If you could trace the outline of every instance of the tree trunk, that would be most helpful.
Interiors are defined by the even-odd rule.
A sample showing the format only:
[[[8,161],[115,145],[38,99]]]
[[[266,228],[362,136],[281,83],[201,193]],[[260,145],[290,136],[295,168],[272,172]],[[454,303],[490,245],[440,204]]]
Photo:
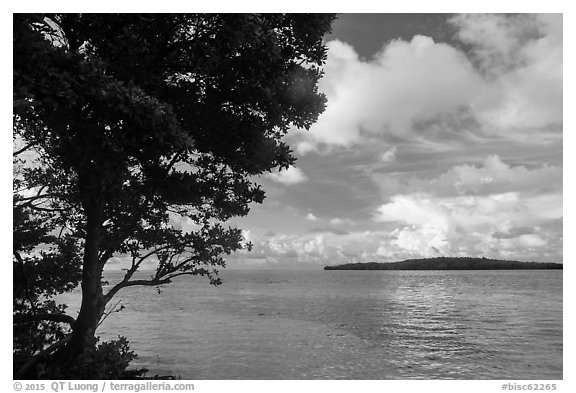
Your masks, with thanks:
[[[81,288],[82,288],[82,301],[79,314],[74,325],[71,339],[65,350],[65,356],[66,360],[71,360],[80,354],[85,350],[95,345],[95,334],[97,326],[104,312],[105,304],[103,295],[101,277],[103,268],[100,264],[99,257],[99,247],[103,218],[103,204],[98,196],[92,196],[92,198],[84,203],[84,207],[87,220]]]

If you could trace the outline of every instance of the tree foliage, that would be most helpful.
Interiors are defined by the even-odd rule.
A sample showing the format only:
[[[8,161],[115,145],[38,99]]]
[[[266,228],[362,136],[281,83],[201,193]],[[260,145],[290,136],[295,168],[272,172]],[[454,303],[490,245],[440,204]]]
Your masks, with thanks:
[[[15,192],[15,240],[15,255],[28,252],[26,236],[32,237],[35,246],[47,240],[59,251],[51,268],[48,256],[42,255],[36,278],[50,281],[51,272],[65,271],[64,283],[53,283],[61,291],[76,283],[71,275],[82,264],[82,304],[69,341],[53,362],[60,367],[95,346],[94,333],[107,303],[120,289],[135,285],[161,285],[180,275],[207,275],[213,284],[219,284],[218,268],[225,266],[224,256],[245,246],[240,229],[224,225],[232,217],[247,215],[251,203],[262,203],[265,193],[257,183],[258,176],[275,168],[286,168],[296,160],[282,137],[293,127],[308,129],[324,109],[325,98],[316,88],[327,53],[321,37],[329,31],[333,15],[281,14],[136,14],[122,15],[68,14],[14,15],[14,137],[37,156],[39,165],[27,169],[22,181],[30,196]],[[122,281],[103,294],[101,281],[103,267],[114,256],[126,256],[132,261]],[[134,273],[150,260],[158,267],[148,279],[134,279]]]
[[[62,231],[55,231],[61,226],[62,218],[47,210],[49,205],[44,198],[37,198],[35,194],[23,196],[33,186],[38,185],[37,170],[29,168],[21,168],[23,160],[16,157],[14,164],[16,171],[14,176],[13,225],[13,305],[14,314],[14,355],[15,365],[20,365],[27,359],[46,346],[64,338],[75,320],[65,314],[66,306],[55,302],[52,297],[76,287],[81,278],[81,259],[79,255],[78,237]]]

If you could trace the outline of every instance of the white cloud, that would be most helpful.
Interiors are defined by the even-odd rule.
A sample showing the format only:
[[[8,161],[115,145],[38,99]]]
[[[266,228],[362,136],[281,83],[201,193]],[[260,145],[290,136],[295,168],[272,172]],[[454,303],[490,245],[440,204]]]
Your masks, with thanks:
[[[326,247],[324,236],[323,234],[319,234],[312,237],[292,235],[282,235],[271,238],[265,241],[255,242],[255,251],[263,252],[268,258],[278,261],[291,262],[307,262],[323,260],[324,254]]]
[[[389,258],[394,256],[394,254],[390,249],[390,247],[387,247],[381,246],[377,248],[375,254],[376,256],[385,258]]]
[[[426,224],[417,229],[411,228],[403,228],[397,232],[397,240],[392,243],[396,245],[400,248],[420,257],[431,257],[440,255],[447,252],[450,248],[450,244],[446,238],[445,233],[432,225]]]
[[[334,231],[342,228],[343,220],[335,218],[326,226],[298,234],[256,237],[254,257],[258,260],[266,258],[275,263],[329,264],[371,260],[399,260],[411,257],[444,255],[481,256],[538,260],[562,260],[562,167],[541,164],[561,142],[562,108],[562,20],[560,15],[458,15],[452,21],[465,50],[418,35],[409,41],[393,40],[371,59],[361,59],[352,47],[340,41],[329,42],[328,61],[319,88],[328,98],[328,107],[308,133],[289,134],[297,154],[324,153],[335,147],[354,147],[371,162],[358,165],[382,191],[384,199],[378,208],[370,201],[376,220],[368,223],[354,220],[352,214],[347,214],[346,231]],[[291,168],[291,173],[282,174],[287,185],[307,180],[302,172]],[[545,139],[555,142],[540,153],[533,148]],[[497,150],[502,157],[492,154],[478,161],[478,153]],[[475,143],[471,150],[462,149],[462,142]],[[440,167],[457,164],[438,176]],[[293,215],[302,218],[308,210],[299,211]],[[434,162],[427,168],[421,164],[429,159]],[[467,153],[467,164],[458,159]],[[353,231],[357,228],[369,228],[373,231]],[[340,210],[334,210],[332,217],[340,215]],[[326,193],[310,193],[311,198]],[[403,154],[397,157],[396,145]],[[357,161],[349,160],[346,164],[355,165]],[[314,204],[301,204],[303,209]],[[313,221],[313,213],[305,217]],[[531,149],[521,150],[530,143]]]
[[[436,203],[431,196],[424,194],[416,194],[412,195],[399,195],[392,197],[390,202],[379,207],[378,209],[379,215],[376,217],[377,221],[387,222],[394,221],[400,221],[410,225],[432,225],[440,229],[446,230],[448,226],[447,215],[444,207]]]
[[[373,184],[379,188],[385,198],[400,194],[414,194],[424,190],[433,195],[438,196],[477,195],[502,194],[509,192],[517,192],[523,195],[528,195],[532,198],[562,194],[563,167],[544,164],[537,165],[529,160],[530,164],[524,165],[514,165],[503,160],[500,156],[492,154],[479,161],[457,165],[436,177],[411,176],[407,171],[389,172],[376,171],[368,172]],[[403,164],[398,162],[397,166],[401,168]],[[419,164],[418,169],[426,164]],[[548,204],[556,203],[556,199]]]
[[[392,162],[396,160],[396,146],[393,146],[393,147],[384,152],[380,157],[380,160],[383,162],[387,163]]]
[[[372,205],[376,220],[368,222],[349,214],[345,218],[335,213],[331,218],[322,218],[326,225],[306,230],[296,230],[291,234],[284,234],[273,228],[277,234],[269,232],[271,228],[265,225],[262,235],[248,234],[255,247],[251,253],[241,252],[235,258],[262,264],[265,260],[276,265],[307,264],[313,266],[353,262],[380,261],[394,261],[409,258],[444,255],[463,256],[476,256],[545,261],[562,261],[562,219],[563,215],[562,168],[548,165],[514,165],[497,155],[488,155],[483,160],[457,165],[432,178],[420,177],[405,171],[393,172],[393,176],[404,179],[397,184],[385,183],[381,188],[390,195],[380,206]],[[300,217],[300,222],[316,223],[314,219],[318,217],[306,206],[304,211],[290,212],[295,217]]]
[[[301,152],[310,151],[315,144],[323,143],[347,146],[360,140],[361,130],[373,134],[402,134],[408,131],[415,120],[424,120],[434,117],[439,113],[454,110],[467,101],[471,100],[481,81],[475,74],[469,61],[455,49],[446,44],[436,43],[429,37],[416,36],[409,42],[398,40],[392,42],[373,60],[369,62],[361,61],[352,47],[337,40],[328,43],[329,53],[324,77],[320,82],[320,90],[328,96],[327,109],[312,128],[305,145],[300,145]]]
[[[457,15],[452,21],[459,29],[458,35],[463,42],[472,45],[473,53],[479,64],[481,71],[485,73],[489,81],[473,104],[477,115],[480,120],[495,127],[502,128],[544,127],[548,125],[562,123],[563,84],[562,14],[526,14],[510,16],[486,14]]]
[[[185,216],[179,215],[171,212],[169,215],[169,223],[175,228],[181,230],[185,232],[191,232],[201,230],[202,226],[190,218]]]
[[[453,188],[460,194],[471,193],[496,193],[508,190],[522,191],[535,190],[542,188],[552,188],[562,184],[562,168],[545,165],[531,169],[521,165],[512,166],[506,163],[497,155],[489,155],[480,166],[465,164],[454,167],[449,171],[432,182],[437,189],[443,188],[449,190]]]
[[[244,241],[246,242],[250,242],[252,240],[251,231],[249,230],[242,230],[242,236]]]
[[[306,217],[307,220],[313,221],[317,221],[318,219],[314,214],[310,213],[308,213]]]
[[[288,169],[282,170],[278,172],[274,172],[266,175],[267,177],[276,182],[287,185],[291,185],[301,183],[307,181],[308,179],[301,169],[295,167],[291,165]]]
[[[250,252],[243,250],[232,254],[232,260],[241,260],[245,263],[261,265],[263,259],[277,265],[287,266],[297,264],[306,264],[315,266],[372,260],[380,260],[397,256],[397,248],[392,249],[385,257],[383,247],[377,255],[377,249],[382,246],[382,241],[390,237],[384,232],[376,232],[365,231],[349,233],[344,235],[336,235],[329,232],[317,234],[310,234],[278,235],[270,237],[262,236],[253,236],[254,249]]]
[[[319,87],[328,97],[327,108],[309,132],[293,136],[297,152],[303,154],[319,150],[319,146],[349,146],[385,136],[404,136],[415,132],[414,124],[439,123],[439,127],[429,126],[419,127],[419,132],[434,138],[430,133],[455,132],[465,133],[472,126],[475,132],[484,132],[488,135],[496,134],[513,139],[523,136],[531,129],[558,126],[562,121],[562,15],[524,15],[516,16],[476,14],[455,17],[451,21],[458,29],[458,37],[472,49],[466,53],[447,44],[434,42],[431,38],[419,35],[413,37],[410,41],[393,40],[370,60],[361,59],[350,45],[337,40],[328,42],[328,60]],[[539,137],[549,136],[549,131]]]
[[[478,165],[464,164],[456,166],[434,179],[409,178],[404,182],[392,186],[396,191],[388,201],[377,209],[375,220],[388,227],[391,225],[396,228],[393,232],[395,239],[382,244],[387,253],[406,251],[414,256],[459,255],[490,255],[496,257],[514,257],[539,255],[541,260],[558,259],[561,254],[563,205],[562,186],[562,168],[545,165],[534,167],[507,164],[498,155],[489,155]],[[389,189],[392,183],[386,181],[382,190]]]
[[[477,196],[437,197],[427,194],[396,195],[390,202],[379,207],[376,220],[385,223],[396,223],[398,227],[395,233],[397,237],[393,244],[405,250],[425,256],[441,254],[453,254],[460,250],[469,255],[474,252],[483,250],[478,243],[490,249],[497,248],[495,244],[505,245],[507,250],[513,247],[542,247],[548,242],[536,234],[523,234],[507,237],[493,235],[497,233],[510,233],[514,227],[528,227],[535,228],[551,219],[562,219],[561,208],[553,211],[546,207],[539,198],[521,197],[517,192],[508,193]],[[555,198],[554,206],[562,205],[561,194]]]
[[[318,150],[316,146],[312,143],[307,141],[301,141],[296,144],[296,145],[295,149],[297,153],[303,156],[311,152],[317,152]]]

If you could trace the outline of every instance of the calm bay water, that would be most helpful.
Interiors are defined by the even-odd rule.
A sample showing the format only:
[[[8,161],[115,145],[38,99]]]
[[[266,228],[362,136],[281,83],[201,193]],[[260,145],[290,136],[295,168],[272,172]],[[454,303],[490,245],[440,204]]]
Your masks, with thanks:
[[[99,328],[100,338],[109,339],[121,334],[130,340],[132,348],[139,356],[132,366],[149,368],[151,374],[173,374],[188,379],[562,379],[562,271],[230,271],[220,273],[225,283],[218,288],[199,278],[183,279],[164,287],[160,294],[150,287],[127,288],[118,294],[125,310],[111,315]],[[121,272],[107,272],[112,283],[121,277]]]

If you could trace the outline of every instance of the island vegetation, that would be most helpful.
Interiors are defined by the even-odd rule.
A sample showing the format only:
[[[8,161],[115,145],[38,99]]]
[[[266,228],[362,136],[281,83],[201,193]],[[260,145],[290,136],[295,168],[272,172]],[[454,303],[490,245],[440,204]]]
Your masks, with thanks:
[[[351,263],[324,267],[325,270],[509,270],[532,269],[563,269],[563,264],[559,263],[541,262],[529,262],[502,260],[495,259],[468,257],[437,257],[435,258],[407,259],[403,261],[383,263],[379,262],[355,263]]]

